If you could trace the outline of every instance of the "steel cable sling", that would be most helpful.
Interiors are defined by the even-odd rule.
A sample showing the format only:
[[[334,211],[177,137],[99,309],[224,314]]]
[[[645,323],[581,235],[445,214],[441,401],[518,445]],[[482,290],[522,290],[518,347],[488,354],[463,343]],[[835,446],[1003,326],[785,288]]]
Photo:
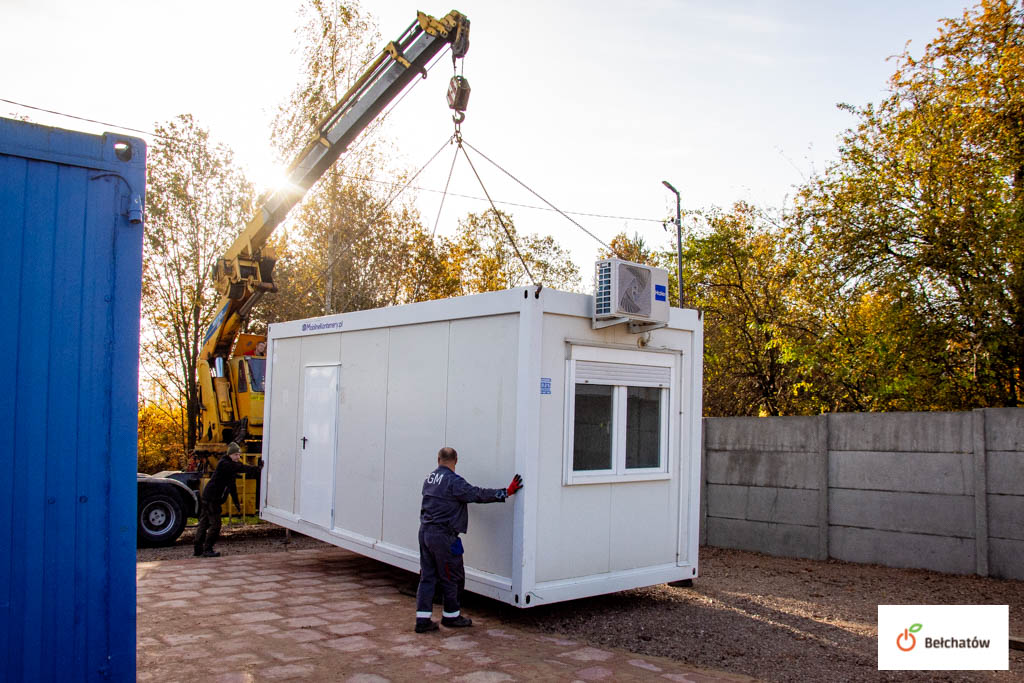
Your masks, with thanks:
[[[538,285],[529,268],[512,235],[484,184],[472,161],[469,157],[464,148],[461,134],[458,130],[454,136],[458,146],[457,151],[461,150],[480,185],[490,205],[495,216],[503,230],[513,249],[522,264],[527,276],[534,285]]]
[[[442,144],[440,148],[410,178],[388,197],[378,212],[349,241],[329,263],[322,273],[305,290],[304,294],[309,294],[325,278],[327,273],[335,266],[340,258],[345,255],[364,234],[384,216],[394,202],[438,156],[452,141],[454,135]]]
[[[611,252],[616,253],[613,248],[584,227],[579,223],[534,190],[518,178],[484,154],[468,142],[464,144],[490,163],[504,173],[518,184],[572,223]],[[460,140],[460,145],[464,143]]]

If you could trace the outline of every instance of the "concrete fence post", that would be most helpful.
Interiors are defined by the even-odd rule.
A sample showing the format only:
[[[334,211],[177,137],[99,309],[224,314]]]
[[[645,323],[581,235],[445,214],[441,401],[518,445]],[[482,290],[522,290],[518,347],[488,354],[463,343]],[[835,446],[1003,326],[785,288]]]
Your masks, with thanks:
[[[976,573],[981,576],[988,576],[989,570],[988,545],[988,515],[987,472],[987,449],[985,429],[986,409],[974,409],[971,414],[971,418],[973,430],[973,470],[974,492],[975,542],[975,557]]]
[[[818,535],[817,558],[826,561],[829,557],[829,418],[829,414],[818,415],[816,441],[817,457],[818,505]]]

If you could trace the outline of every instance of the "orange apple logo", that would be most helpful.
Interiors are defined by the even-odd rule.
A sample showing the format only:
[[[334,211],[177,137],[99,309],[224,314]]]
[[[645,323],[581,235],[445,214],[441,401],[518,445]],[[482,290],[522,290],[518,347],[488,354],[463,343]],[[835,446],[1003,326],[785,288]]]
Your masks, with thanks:
[[[912,634],[922,630],[922,624],[916,623],[898,635],[896,642],[897,646],[901,651],[908,652],[914,649],[916,645],[916,637]]]

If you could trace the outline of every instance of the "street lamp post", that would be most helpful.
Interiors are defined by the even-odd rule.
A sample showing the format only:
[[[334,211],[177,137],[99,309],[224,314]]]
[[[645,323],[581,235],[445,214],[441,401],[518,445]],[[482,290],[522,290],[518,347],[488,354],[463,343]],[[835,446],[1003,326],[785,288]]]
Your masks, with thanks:
[[[681,235],[681,194],[667,181],[662,181],[667,188],[676,195],[677,203],[677,216],[675,222],[677,229],[677,267],[678,289],[678,304],[681,309],[683,306],[683,293],[682,270]]]

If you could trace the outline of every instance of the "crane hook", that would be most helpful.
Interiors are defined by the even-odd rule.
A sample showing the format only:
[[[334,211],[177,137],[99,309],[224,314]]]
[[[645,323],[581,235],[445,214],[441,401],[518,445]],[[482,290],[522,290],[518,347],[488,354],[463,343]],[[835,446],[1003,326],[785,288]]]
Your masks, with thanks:
[[[450,80],[447,96],[448,105],[455,113],[453,120],[457,126],[463,122],[465,118],[465,111],[468,105],[468,101],[470,94],[470,88],[468,80],[461,76],[457,75]]]

